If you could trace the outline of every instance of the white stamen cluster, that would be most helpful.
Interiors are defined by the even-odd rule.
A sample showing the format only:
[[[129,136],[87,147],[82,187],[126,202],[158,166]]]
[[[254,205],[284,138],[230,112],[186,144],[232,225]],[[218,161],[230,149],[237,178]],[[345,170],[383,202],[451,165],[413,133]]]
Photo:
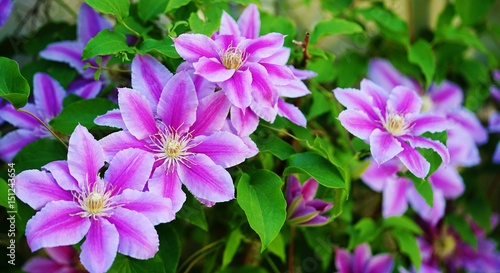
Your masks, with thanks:
[[[84,188],[81,192],[77,193],[73,193],[73,196],[83,210],[83,211],[76,214],[82,217],[92,217],[94,218],[102,216],[111,216],[111,210],[118,206],[114,204],[110,201],[111,195],[113,190],[107,188],[103,181],[96,181],[90,189],[90,187]]]
[[[395,136],[400,136],[408,133],[409,127],[409,123],[406,121],[404,116],[399,114],[392,113],[388,113],[383,123],[384,128],[391,134]]]
[[[170,127],[168,127],[163,130],[160,129],[158,134],[152,135],[150,136],[151,144],[150,149],[156,153],[156,160],[164,160],[167,167],[167,171],[170,172],[178,164],[184,164],[190,159],[186,157],[195,154],[188,150],[196,146],[191,143],[192,135],[189,133],[180,134],[177,130]]]

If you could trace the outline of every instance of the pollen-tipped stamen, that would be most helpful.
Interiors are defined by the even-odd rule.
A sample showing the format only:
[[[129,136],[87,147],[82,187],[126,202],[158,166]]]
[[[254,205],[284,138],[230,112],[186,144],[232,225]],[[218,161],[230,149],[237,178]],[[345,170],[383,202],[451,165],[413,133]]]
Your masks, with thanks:
[[[99,216],[108,216],[112,214],[109,212],[117,206],[110,201],[113,190],[107,188],[103,181],[96,181],[93,186],[82,189],[82,191],[77,193],[73,193],[73,196],[76,200],[83,211],[76,214],[82,217],[91,217],[95,218]]]
[[[228,69],[239,69],[245,62],[247,57],[245,53],[241,50],[236,47],[229,46],[223,54],[222,57],[222,64]]]

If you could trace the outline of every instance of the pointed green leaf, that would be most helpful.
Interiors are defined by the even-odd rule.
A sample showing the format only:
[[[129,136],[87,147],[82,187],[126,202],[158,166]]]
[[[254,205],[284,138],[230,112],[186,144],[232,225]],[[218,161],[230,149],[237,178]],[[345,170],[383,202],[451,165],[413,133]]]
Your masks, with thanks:
[[[20,108],[24,106],[27,102],[30,91],[29,85],[26,79],[22,76],[20,72],[18,63],[10,59],[4,57],[0,57],[0,97],[10,102],[16,108]]]
[[[152,51],[156,51],[170,58],[180,58],[180,56],[175,49],[173,41],[170,37],[165,37],[165,38],[161,40],[149,39],[145,39],[141,44],[139,48],[139,53],[144,54]]]
[[[286,202],[281,189],[283,182],[274,172],[263,170],[258,170],[250,175],[243,173],[238,183],[237,190],[237,202],[246,214],[250,226],[259,236],[262,243],[261,252],[265,250],[271,242],[275,239],[284,223],[286,218]]]
[[[253,134],[251,137],[256,144],[260,152],[270,152],[281,160],[285,160],[295,153],[295,151],[291,145],[275,135],[271,135],[267,137],[259,137]]]
[[[22,149],[18,153],[14,158],[13,161],[15,164],[16,172],[18,173],[25,170],[32,169],[40,169],[44,165],[52,161],[59,160],[65,160],[67,155],[67,151],[66,147],[56,140],[52,139],[40,139],[36,141],[28,144]]]
[[[230,264],[233,259],[234,255],[236,254],[238,249],[241,242],[242,236],[241,231],[238,227],[237,229],[233,230],[230,235],[227,241],[227,243],[223,253],[222,266],[221,268],[223,269],[228,265]]]
[[[185,220],[194,225],[200,228],[205,231],[208,231],[208,226],[204,210],[200,202],[194,198],[191,194],[187,194],[187,198],[181,210],[177,214],[178,217]]]
[[[138,14],[140,18],[144,21],[147,21],[154,18],[165,11],[166,8],[169,3],[169,0],[141,0],[138,4]]]
[[[89,41],[85,47],[82,55],[82,59],[85,60],[100,55],[107,55],[116,54],[121,52],[134,53],[134,49],[129,47],[126,42],[126,36],[122,33],[111,31],[107,29],[104,29],[91,39]]]
[[[385,227],[394,228],[398,228],[407,230],[412,232],[416,234],[422,234],[422,231],[420,227],[411,219],[403,215],[404,216],[392,216],[388,218],[385,218],[382,225]]]
[[[158,254],[164,263],[165,273],[175,273],[179,262],[181,251],[181,244],[179,236],[177,232],[173,226],[169,224],[163,224],[156,226],[158,232],[160,243],[159,250]]]
[[[117,17],[118,20],[120,21],[127,17],[129,13],[130,1],[128,0],[85,0],[86,3],[96,10],[103,13],[107,14],[111,14]]]
[[[410,233],[400,229],[393,229],[392,234],[396,240],[397,243],[401,252],[405,254],[409,257],[412,264],[417,270],[421,267],[422,259],[420,249],[417,243],[416,237]]]
[[[285,263],[286,259],[285,242],[282,234],[280,233],[279,233],[274,240],[270,243],[268,247],[268,251],[279,257],[282,262]]]
[[[284,171],[283,175],[288,175],[294,173],[302,173],[307,174],[317,180],[317,182],[326,187],[333,188],[341,188],[346,189],[346,185],[342,176],[337,167],[327,160],[316,153],[308,152],[292,155],[288,160],[288,164]]]
[[[426,81],[426,86],[429,87],[432,82],[434,75],[436,67],[436,63],[434,53],[431,46],[427,41],[421,39],[409,47],[408,54],[408,58],[410,62],[415,64],[419,66],[425,77]]]
[[[165,10],[165,13],[167,13],[173,10],[186,5],[189,4],[190,0],[169,0],[168,3],[168,4]]]
[[[492,5],[496,1],[492,0],[483,0],[479,3],[475,0],[455,0],[455,6],[457,14],[461,17],[463,25],[473,25],[485,19],[485,17],[491,10]]]
[[[327,36],[342,34],[350,34],[363,32],[363,28],[356,22],[350,21],[343,19],[335,18],[327,21],[323,21],[318,23],[311,34],[310,43],[314,45],[321,38]]]

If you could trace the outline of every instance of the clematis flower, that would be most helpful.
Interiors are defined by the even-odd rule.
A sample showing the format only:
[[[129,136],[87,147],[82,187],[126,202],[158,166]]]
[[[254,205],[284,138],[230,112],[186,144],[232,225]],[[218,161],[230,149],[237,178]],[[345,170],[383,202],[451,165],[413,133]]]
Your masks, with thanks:
[[[450,152],[452,164],[459,166],[471,166],[479,164],[480,160],[479,153],[477,146],[486,142],[488,138],[487,132],[475,114],[463,106],[464,95],[462,89],[455,83],[445,80],[439,84],[432,84],[424,94],[422,88],[416,81],[405,76],[395,69],[389,61],[383,59],[375,58],[370,61],[368,72],[368,78],[380,85],[386,90],[390,90],[401,85],[409,88],[419,94],[423,100],[422,112],[435,114],[447,119],[450,123],[448,130],[448,137],[447,146]]]
[[[53,138],[52,134],[37,120],[28,114],[17,111],[10,103],[0,108],[0,117],[19,128],[5,135],[0,141],[0,156],[5,162],[10,162],[17,153],[27,144],[41,138]],[[46,123],[47,123],[61,112],[63,100],[67,94],[60,84],[47,74],[43,73],[36,73],[33,80],[33,89],[34,103],[29,103],[22,109],[30,112]],[[89,98],[96,96],[101,89],[101,82],[92,82],[75,91],[76,94]]]
[[[222,16],[220,30],[210,38],[203,35],[193,34],[183,34],[174,40],[174,45],[181,56],[194,67],[194,73],[203,77],[209,81],[215,83],[222,88],[234,108],[239,108],[233,111],[239,116],[235,119],[251,122],[253,125],[256,116],[270,122],[274,121],[276,115],[281,115],[302,126],[306,123],[305,118],[298,108],[284,101],[281,97],[291,97],[302,96],[310,92],[290,68],[285,65],[290,54],[289,49],[283,48],[284,36],[278,33],[272,33],[259,37],[260,25],[260,16],[256,5],[249,5],[242,14],[237,23],[225,11]],[[232,125],[239,131],[238,125]],[[246,113],[252,113],[247,118]]]
[[[398,158],[409,171],[419,178],[423,178],[429,173],[430,163],[420,154],[416,148],[424,148],[431,149],[438,153],[446,166],[450,160],[448,150],[441,142],[419,136],[425,132],[439,132],[447,129],[448,123],[445,119],[431,114],[421,114],[422,100],[413,90],[403,86],[397,86],[388,93],[373,82],[365,79],[361,83],[361,90],[336,88],[334,94],[338,101],[348,109],[339,114],[338,118],[343,126],[351,133],[369,143],[372,156],[377,164],[381,165],[393,158]]]
[[[492,72],[492,76],[495,83],[490,87],[490,93],[493,98],[497,101],[500,101],[500,89],[498,86],[498,85],[500,82],[500,70],[495,70]]]
[[[417,213],[425,220],[432,225],[436,225],[440,219],[444,216],[445,210],[446,199],[452,199],[456,198],[462,194],[464,190],[464,183],[456,168],[449,166],[445,168],[441,165],[428,179],[433,191],[433,207],[429,206],[417,191],[412,181],[408,178],[399,176],[399,173],[406,171],[403,165],[395,159],[393,159],[379,166],[376,162],[371,161],[369,166],[361,177],[363,182],[373,190],[383,194],[382,207],[382,215],[386,218],[391,216],[405,214],[409,203]]]
[[[199,100],[192,80],[187,72],[182,71],[171,78],[162,88],[154,111],[149,98],[136,90],[125,88],[119,88],[118,102],[120,109],[120,113],[125,130],[106,136],[101,141],[107,158],[111,158],[119,151],[132,147],[141,149],[144,153],[153,155],[156,161],[154,171],[148,185],[150,191],[172,199],[174,211],[179,211],[186,198],[181,186],[183,183],[189,191],[202,202],[207,205],[230,200],[234,198],[234,187],[230,174],[224,169],[243,162],[251,151],[239,137],[227,131],[222,131],[230,105],[223,92],[216,92]]]
[[[328,217],[322,215],[333,207],[332,203],[324,201],[320,199],[314,199],[318,188],[318,184],[316,180],[312,178],[309,179],[301,186],[296,176],[290,175],[288,179],[286,194],[288,222],[290,225],[305,226],[318,226],[326,224],[328,221]]]
[[[6,23],[12,11],[13,5],[14,4],[13,1],[9,0],[0,0],[0,28]]]
[[[44,249],[48,256],[47,258],[38,256],[32,258],[25,263],[22,268],[25,271],[29,273],[45,273],[49,272],[54,273],[54,272],[75,273],[84,273],[88,271],[83,268],[78,258],[78,253],[74,247],[70,246],[60,246],[58,247],[53,247]]]
[[[392,257],[388,254],[380,254],[373,256],[372,255],[370,247],[366,242],[356,247],[352,256],[347,250],[340,248],[336,249],[335,263],[338,273],[391,273],[394,266],[394,262]]]
[[[139,259],[147,259],[153,257],[158,250],[159,240],[154,225],[174,220],[171,201],[149,192],[142,192],[150,175],[154,160],[152,155],[144,153],[137,149],[127,149],[116,154],[102,178],[99,174],[105,160],[102,148],[85,127],[78,125],[69,140],[68,160],[51,162],[43,167],[44,171],[28,170],[17,175],[15,190],[18,198],[36,210],[40,210],[28,222],[26,228],[27,242],[32,251],[44,248],[76,244],[86,237],[81,247],[80,261],[89,272],[106,272],[112,264],[117,252]]]
[[[77,20],[77,41],[62,41],[49,44],[44,50],[39,53],[41,57],[48,60],[67,63],[72,67],[78,71],[78,73],[86,79],[92,79],[94,74],[95,70],[89,68],[85,70],[83,68],[86,63],[90,63],[94,66],[98,66],[94,58],[85,61],[81,60],[83,51],[88,41],[104,29],[110,29],[112,28],[111,24],[98,13],[85,3],[83,3],[80,8]],[[104,57],[101,64],[105,64],[108,58]]]
[[[495,133],[500,133],[500,113],[496,111],[495,111],[490,114],[489,119],[489,131]],[[500,163],[500,141],[497,145],[493,155],[493,162],[496,163]]]

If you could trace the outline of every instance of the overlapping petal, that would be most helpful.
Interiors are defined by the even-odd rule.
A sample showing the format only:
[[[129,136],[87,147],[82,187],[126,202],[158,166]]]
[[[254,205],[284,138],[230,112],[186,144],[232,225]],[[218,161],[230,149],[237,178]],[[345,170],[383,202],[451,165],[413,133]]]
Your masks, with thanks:
[[[148,187],[150,192],[157,195],[170,199],[172,203],[172,211],[175,213],[179,211],[186,200],[186,196],[182,189],[182,183],[178,175],[177,169],[175,168],[169,171],[167,171],[165,163],[157,168],[155,170],[151,178],[148,183]]]
[[[224,168],[228,168],[243,162],[248,154],[248,149],[244,142],[237,136],[231,133],[223,131],[219,131],[208,136],[198,136],[193,139],[191,143],[195,146],[188,151],[195,153],[203,154],[209,157],[214,163],[223,167]]]
[[[110,165],[104,176],[104,180],[111,184],[114,189],[113,193],[116,195],[121,194],[126,189],[131,189],[141,191],[144,189],[146,183],[149,178],[152,171],[153,164],[155,160],[152,154],[143,151],[139,149],[129,148],[130,149],[123,150],[117,153],[115,157],[111,160]]]
[[[150,103],[152,108],[155,109],[160,99],[161,93],[164,87],[173,75],[170,71],[157,60],[149,55],[138,55],[132,60],[132,88],[140,92]]]
[[[345,128],[352,134],[364,140],[368,140],[373,131],[382,127],[372,119],[364,112],[357,110],[347,109],[340,113],[338,118],[344,128]]]
[[[120,108],[123,121],[131,134],[140,140],[148,138],[149,136],[157,133],[158,129],[156,124],[151,106],[145,97],[133,89],[123,88],[119,88],[118,101]]]
[[[213,40],[206,36],[201,34],[182,34],[177,38],[173,38],[175,47],[180,56],[187,61],[193,63],[197,61],[202,57],[213,58],[218,58],[219,56],[218,51],[220,50],[217,46]]]
[[[66,94],[66,93],[62,86],[48,75],[44,73],[35,73],[33,81],[33,85],[34,99],[36,107],[39,113],[43,115],[46,120],[50,120],[56,116],[61,112],[62,108],[62,102]]]
[[[85,268],[91,272],[106,272],[111,266],[115,258],[119,243],[119,236],[116,227],[106,219],[101,217],[101,218],[91,220],[91,226],[81,247],[81,252],[80,259]]]
[[[120,195],[115,197],[112,201],[119,205],[122,208],[138,212],[147,217],[150,222],[155,225],[172,221],[175,217],[175,213],[172,208],[172,202],[170,199],[162,197],[151,192],[145,192],[128,189],[125,189]]]
[[[375,129],[372,133],[369,138],[370,144],[370,150],[373,157],[376,162],[380,165],[400,154],[404,149],[401,142],[397,138],[390,134],[379,129]]]

